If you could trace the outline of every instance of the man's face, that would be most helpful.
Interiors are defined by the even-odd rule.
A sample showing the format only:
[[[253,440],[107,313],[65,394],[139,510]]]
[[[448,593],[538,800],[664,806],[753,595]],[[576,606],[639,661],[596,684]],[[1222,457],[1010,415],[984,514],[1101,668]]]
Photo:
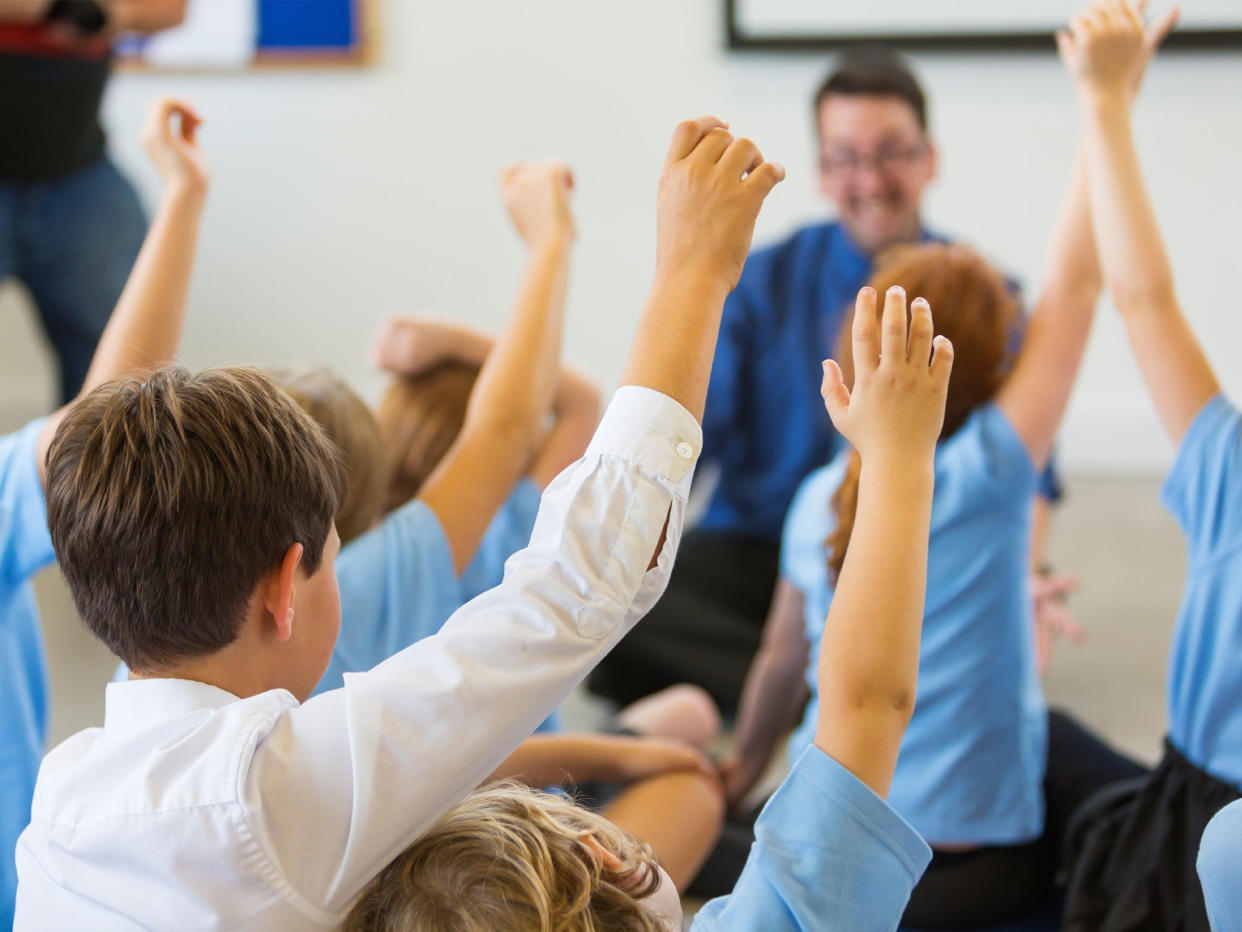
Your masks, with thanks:
[[[914,239],[918,235],[920,202],[923,190],[935,175],[935,152],[921,128],[915,110],[901,98],[882,96],[860,96],[831,94],[821,103],[818,114],[821,192],[836,204],[839,217],[857,245],[871,255],[889,246]]]

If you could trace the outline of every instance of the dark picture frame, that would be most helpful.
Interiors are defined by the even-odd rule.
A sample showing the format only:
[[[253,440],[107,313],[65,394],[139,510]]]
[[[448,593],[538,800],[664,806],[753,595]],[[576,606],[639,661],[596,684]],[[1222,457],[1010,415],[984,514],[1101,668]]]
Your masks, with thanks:
[[[834,51],[846,46],[861,43],[875,43],[917,50],[1055,50],[1055,45],[1051,31],[966,32],[962,33],[930,32],[903,34],[890,33],[824,34],[748,34],[739,20],[739,6],[744,0],[724,0],[724,10],[727,46],[732,51],[800,51],[815,52]],[[1197,28],[1177,28],[1164,43],[1167,48],[1235,49],[1242,45],[1242,14],[1237,27],[1207,29]]]

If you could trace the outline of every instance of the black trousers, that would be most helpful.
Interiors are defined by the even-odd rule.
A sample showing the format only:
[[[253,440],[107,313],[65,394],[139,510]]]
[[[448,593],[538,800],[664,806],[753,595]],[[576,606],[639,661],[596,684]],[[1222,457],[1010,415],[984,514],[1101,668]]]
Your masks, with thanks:
[[[964,852],[937,852],[914,891],[902,921],[903,926],[924,930],[960,930],[985,927],[1046,910],[1055,902],[1059,857],[1068,824],[1082,805],[1104,787],[1146,776],[1147,769],[1116,751],[1064,712],[1049,712],[1048,764],[1043,788],[1045,799],[1045,830],[1041,837],[1027,844],[983,847]],[[727,824],[721,840],[689,892],[704,896],[724,895],[734,886],[749,852],[757,810]]]
[[[693,530],[684,535],[666,592],[645,618],[605,657],[586,680],[589,690],[622,706],[678,682],[695,683],[709,692],[726,717],[734,717],[746,675],[758,648],[779,569],[779,543],[711,531]]]
[[[1209,932],[1209,923],[1195,862],[1205,826],[1218,811],[1241,796],[1236,788],[1219,780],[1192,764],[1166,739],[1164,757],[1150,777],[1103,790],[1085,804],[1070,827],[1065,847],[1069,875],[1064,926],[1068,932],[1156,932]]]

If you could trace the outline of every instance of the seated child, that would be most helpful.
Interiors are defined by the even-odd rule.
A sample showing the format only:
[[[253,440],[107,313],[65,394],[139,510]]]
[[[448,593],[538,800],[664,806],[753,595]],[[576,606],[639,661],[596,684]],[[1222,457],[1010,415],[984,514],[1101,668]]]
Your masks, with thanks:
[[[1198,930],[1242,928],[1242,884],[1224,882],[1242,861],[1242,834],[1237,829],[1237,807],[1226,808],[1242,791],[1242,669],[1237,660],[1242,624],[1242,416],[1227,398],[1178,304],[1172,273],[1142,176],[1130,124],[1134,97],[1130,76],[1141,67],[1149,44],[1139,12],[1131,3],[1114,3],[1089,9],[1060,39],[1062,56],[1076,84],[1085,121],[1091,212],[1105,277],[1162,424],[1178,450],[1161,497],[1184,531],[1187,542],[1187,581],[1172,638],[1168,674],[1168,733],[1162,760],[1149,778],[1117,791],[1104,792],[1084,806],[1071,840],[1065,926],[1066,930],[1167,929]],[[1176,9],[1155,29],[1169,27]],[[1198,853],[1203,884],[1195,873]]]
[[[92,392],[61,423],[48,455],[48,514],[52,540],[83,619],[132,669],[130,681],[108,684],[105,726],[80,732],[49,753],[40,769],[30,824],[19,839],[17,927],[335,928],[373,876],[493,771],[660,596],[680,537],[686,494],[701,442],[699,423],[724,297],[738,279],[761,204],[784,171],[706,116],[676,129],[660,184],[656,275],[618,391],[584,457],[547,488],[529,547],[510,559],[504,582],[463,607],[437,632],[366,672],[346,674],[343,688],[310,698],[328,663],[340,623],[334,518],[345,476],[337,452],[318,427],[268,377],[252,369],[161,370],[145,381],[118,383]],[[513,441],[502,429],[470,439],[499,458]]]
[[[348,478],[335,521],[343,545],[336,564],[343,622],[328,672],[314,692],[323,692],[334,675],[338,689],[344,674],[369,669],[411,643],[435,633],[456,609],[478,593],[500,584],[505,559],[528,544],[543,488],[566,466],[581,456],[597,419],[595,390],[583,380],[562,380],[552,410],[572,412],[566,424],[559,415],[531,469],[493,521],[460,581],[452,574],[447,545],[432,512],[416,497],[421,484],[411,483],[411,475],[429,475],[456,438],[475,378],[463,379],[456,364],[393,382],[380,408],[387,429],[380,431],[369,408],[345,382],[323,369],[275,374],[274,379],[323,429],[342,454]],[[723,805],[711,766],[697,753],[679,743],[651,739],[674,738],[703,750],[716,736],[720,721],[709,695],[687,684],[638,701],[617,714],[607,735],[568,734],[529,739],[489,779],[516,778],[538,786],[567,785],[587,794],[609,816],[653,845],[680,889],[688,885],[715,843],[723,818]],[[375,529],[352,542],[340,528],[355,530],[375,524],[383,488],[374,489],[371,476],[384,475],[385,451],[382,435],[389,437],[387,449],[395,467],[390,483],[412,494]],[[403,326],[420,328],[425,343],[437,326],[406,321]],[[555,714],[540,725],[540,731],[560,731]],[[580,445],[564,434],[585,430],[589,434]],[[396,554],[382,552],[379,545],[387,540],[398,547]],[[355,493],[355,477],[363,484],[364,494]],[[437,573],[436,553],[443,556]]]
[[[897,288],[887,294],[882,326],[876,317],[874,291],[860,292],[852,352],[857,375],[851,393],[835,363],[825,363],[823,394],[833,423],[861,454],[862,466],[855,535],[822,636],[821,670],[822,697],[813,746],[805,750],[760,817],[752,854],[732,895],[708,903],[693,921],[695,930],[878,930],[895,928],[911,889],[931,857],[926,844],[884,801],[915,698],[936,442],[943,417],[953,349],[943,337],[935,339],[928,303],[915,300],[907,338],[905,294]],[[358,932],[414,932],[425,929],[556,930],[680,930],[681,904],[649,847],[598,817],[555,798],[500,784],[474,793],[383,870],[357,902],[345,927]]]
[[[54,432],[72,404],[0,440],[0,708],[4,709],[0,731],[0,853],[0,928],[11,928],[17,884],[14,850],[19,834],[28,822],[36,775],[45,749],[48,715],[48,686],[42,634],[30,579],[55,558],[48,531],[43,485],[43,461]],[[94,356],[82,390],[83,395],[113,378],[165,364],[174,354],[180,333],[209,173],[195,140],[199,118],[186,103],[160,98],[148,110],[142,141],[165,182],[160,203],[141,251]]]
[[[966,247],[934,244],[899,248],[879,261],[870,283],[878,292],[897,284],[924,296],[937,308],[936,325],[959,349],[963,363],[953,370],[943,434],[936,453],[936,484],[917,708],[902,747],[890,801],[937,852],[911,899],[903,924],[928,928],[976,927],[1022,917],[1050,902],[1054,887],[1059,832],[1075,805],[1105,782],[1143,774],[1141,767],[1114,754],[1064,715],[1049,716],[1040,687],[1030,621],[1031,501],[1048,458],[1081,361],[1101,285],[1088,208],[1085,167],[1080,156],[1050,241],[1043,286],[1015,360],[1010,359],[1008,338],[1018,309],[1002,276]],[[728,769],[729,799],[736,805],[749,791],[810,688],[811,700],[788,747],[793,760],[810,744],[816,721],[819,634],[852,540],[859,471],[858,454],[847,451],[806,479],[791,504],[782,543],[781,574],[761,649],[747,679],[738,726],[738,756]],[[1071,766],[1086,746],[1103,764],[1099,771]],[[805,687],[793,672],[805,670]]]

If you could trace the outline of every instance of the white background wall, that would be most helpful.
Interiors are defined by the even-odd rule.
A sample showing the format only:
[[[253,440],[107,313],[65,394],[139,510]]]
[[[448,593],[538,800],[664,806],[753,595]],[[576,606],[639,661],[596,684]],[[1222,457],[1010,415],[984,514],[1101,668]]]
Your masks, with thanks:
[[[188,96],[207,118],[201,134],[215,171],[183,351],[187,364],[329,362],[370,393],[380,384],[363,360],[370,334],[386,311],[429,308],[486,326],[499,325],[517,277],[522,254],[496,198],[495,171],[512,157],[566,156],[576,168],[579,227],[565,356],[611,387],[619,371],[653,264],[655,182],[668,134],[678,118],[710,111],[725,117],[790,169],[761,216],[757,241],[768,241],[827,211],[816,195],[809,97],[826,69],[827,56],[731,54],[724,49],[721,0],[632,0],[628,4],[542,0],[521,2],[373,0],[379,7],[378,59],[360,70],[265,70],[223,75],[119,74],[104,105],[115,154],[151,203],[158,187],[135,141],[145,103],[159,91]],[[923,54],[913,58],[932,100],[933,132],[941,147],[941,176],[928,197],[927,218],[937,227],[974,243],[1037,291],[1045,239],[1067,174],[1076,136],[1076,115],[1067,79],[1049,53]],[[1153,65],[1138,116],[1138,135],[1186,307],[1227,387],[1242,395],[1242,370],[1234,361],[1242,330],[1234,277],[1242,257],[1242,186],[1237,169],[1242,143],[1242,56],[1231,53],[1168,52]],[[1070,466],[1148,470],[1169,456],[1118,325],[1104,308],[1064,433],[1063,456]],[[0,301],[0,396],[7,410],[28,410],[50,400],[50,366],[13,288]]]

